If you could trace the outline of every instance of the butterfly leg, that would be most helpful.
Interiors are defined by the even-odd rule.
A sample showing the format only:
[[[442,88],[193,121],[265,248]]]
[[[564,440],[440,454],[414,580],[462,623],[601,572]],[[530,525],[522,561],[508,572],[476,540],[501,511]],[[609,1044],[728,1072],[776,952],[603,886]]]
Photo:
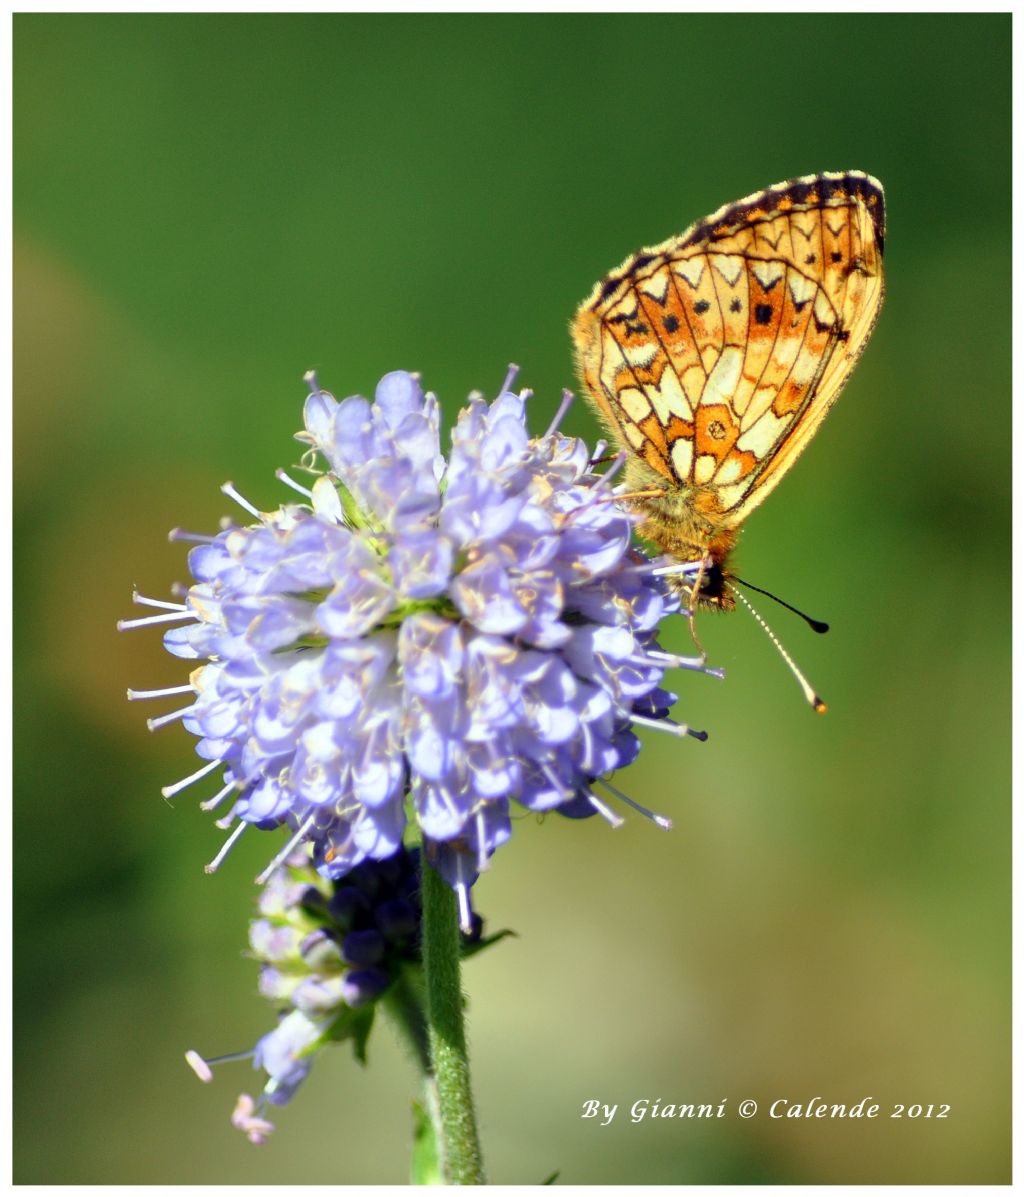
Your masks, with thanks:
[[[698,653],[702,666],[707,660],[707,654],[697,634],[695,618],[698,602],[698,597],[708,568],[712,563],[711,557],[706,554],[701,558],[696,577],[690,591],[688,599],[688,612],[687,616],[691,639]]]

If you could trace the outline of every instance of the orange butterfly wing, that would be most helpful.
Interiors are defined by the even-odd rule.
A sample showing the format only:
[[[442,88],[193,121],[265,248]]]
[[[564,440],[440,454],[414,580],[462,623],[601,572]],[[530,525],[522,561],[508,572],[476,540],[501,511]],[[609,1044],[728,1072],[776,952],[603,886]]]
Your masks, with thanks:
[[[883,298],[884,198],[880,183],[859,171],[811,176],[778,185],[727,206],[675,238],[632,256],[598,286],[579,309],[572,326],[581,378],[612,435],[676,488],[712,491],[722,527],[737,525],[768,495],[806,445],[844,385],[873,328]]]

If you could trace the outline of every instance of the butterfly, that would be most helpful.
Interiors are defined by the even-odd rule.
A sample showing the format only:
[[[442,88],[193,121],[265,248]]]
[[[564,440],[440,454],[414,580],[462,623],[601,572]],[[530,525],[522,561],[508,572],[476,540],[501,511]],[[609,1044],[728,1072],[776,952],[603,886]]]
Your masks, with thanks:
[[[586,394],[612,438],[626,453],[627,500],[642,514],[639,534],[679,561],[700,563],[691,595],[697,606],[734,609],[736,591],[729,562],[743,520],[769,495],[801,453],[840,394],[876,323],[883,297],[884,195],[880,182],[861,171],[821,173],[777,184],[719,209],[678,236],[634,254],[598,284],[577,311],[572,326],[578,370]]]

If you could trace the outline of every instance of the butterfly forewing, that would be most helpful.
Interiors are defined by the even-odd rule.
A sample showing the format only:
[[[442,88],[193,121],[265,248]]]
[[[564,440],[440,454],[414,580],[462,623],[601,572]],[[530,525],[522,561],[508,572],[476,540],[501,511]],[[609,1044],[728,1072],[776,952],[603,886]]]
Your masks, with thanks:
[[[858,172],[812,176],[778,185],[720,210],[678,237],[633,256],[599,285],[578,311],[573,329],[583,383],[613,434],[675,488],[711,490],[723,525],[737,525],[771,491],[804,447],[841,390],[874,325],[883,294],[884,199],[878,181]]]

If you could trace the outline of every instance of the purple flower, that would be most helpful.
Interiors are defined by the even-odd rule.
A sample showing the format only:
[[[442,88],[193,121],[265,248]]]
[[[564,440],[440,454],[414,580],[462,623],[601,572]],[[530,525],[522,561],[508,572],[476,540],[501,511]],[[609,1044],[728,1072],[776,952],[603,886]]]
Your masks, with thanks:
[[[259,991],[279,1008],[279,1021],[251,1050],[208,1059],[190,1050],[185,1059],[204,1083],[214,1079],[211,1066],[246,1058],[267,1077],[258,1098],[242,1093],[231,1120],[254,1143],[262,1143],[275,1126],[264,1117],[268,1105],[287,1105],[306,1079],[319,1052],[330,1043],[351,1042],[358,1059],[365,1059],[366,1042],[373,1020],[373,1004],[396,983],[420,968],[420,850],[402,848],[385,860],[367,860],[335,882],[314,871],[307,846],[294,852],[275,869],[260,892],[258,911],[249,928],[250,954],[260,962]],[[462,951],[466,957],[502,938],[504,933],[482,939],[482,921],[474,914],[471,932],[462,936]]]
[[[662,653],[655,635],[660,619],[678,608],[678,600],[630,540],[634,517],[616,503],[609,476],[595,473],[586,446],[553,430],[531,439],[526,427],[526,399],[505,387],[492,404],[474,395],[457,418],[447,459],[441,453],[439,404],[410,373],[396,372],[381,380],[373,404],[358,396],[338,402],[308,377],[303,466],[316,478],[308,489],[281,474],[303,500],[261,513],[228,485],[224,488],[253,518],[247,526],[226,523],[215,537],[197,537],[189,559],[194,581],[179,604],[139,600],[167,611],[136,623],[178,623],[164,637],[170,653],[200,662],[185,687],[129,695],[189,694],[189,705],[151,722],[152,727],[181,718],[206,765],[164,792],[169,795],[221,769],[221,788],[203,807],[229,806],[221,825],[235,827],[212,870],[247,826],[287,827],[292,834],[263,877],[306,840],[323,877],[337,880],[362,862],[394,855],[413,820],[429,858],[458,892],[463,926],[472,921],[467,892],[496,849],[510,837],[512,807],[621,820],[595,788],[634,805],[603,779],[635,758],[638,726],[700,736],[667,717],[675,697],[660,686],[667,667],[706,670],[703,661]]]

